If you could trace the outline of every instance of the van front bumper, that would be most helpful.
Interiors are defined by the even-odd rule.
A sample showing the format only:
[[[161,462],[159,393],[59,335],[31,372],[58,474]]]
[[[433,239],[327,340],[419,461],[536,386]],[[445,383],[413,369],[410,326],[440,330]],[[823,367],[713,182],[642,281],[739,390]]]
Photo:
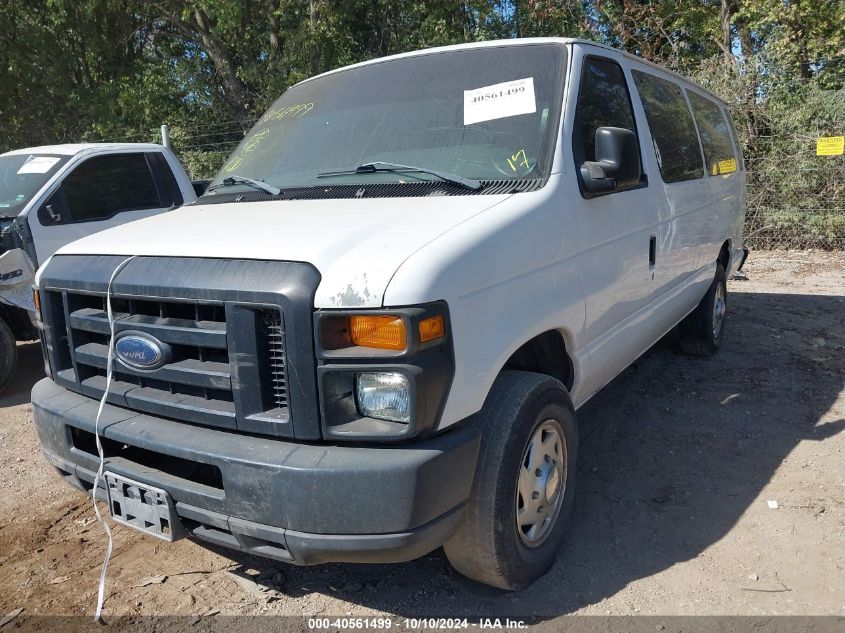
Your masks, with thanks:
[[[297,443],[186,424],[106,404],[99,424],[106,451],[106,470],[167,492],[174,501],[175,510],[189,536],[258,555],[303,565],[331,562],[397,562],[415,559],[446,543],[456,528],[471,490],[480,438],[474,427],[468,423],[430,439],[398,445],[360,446]],[[47,377],[35,385],[32,392],[34,418],[46,458],[70,484],[90,493],[99,461],[92,443],[98,401],[62,388]],[[106,499],[105,485],[101,482],[97,496]]]

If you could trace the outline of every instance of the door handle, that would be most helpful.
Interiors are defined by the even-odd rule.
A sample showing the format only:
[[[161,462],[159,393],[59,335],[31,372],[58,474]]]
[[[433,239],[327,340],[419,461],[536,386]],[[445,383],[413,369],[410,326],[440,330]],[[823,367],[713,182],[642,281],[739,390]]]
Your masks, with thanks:
[[[649,239],[649,266],[652,267],[656,264],[656,235],[651,235]]]

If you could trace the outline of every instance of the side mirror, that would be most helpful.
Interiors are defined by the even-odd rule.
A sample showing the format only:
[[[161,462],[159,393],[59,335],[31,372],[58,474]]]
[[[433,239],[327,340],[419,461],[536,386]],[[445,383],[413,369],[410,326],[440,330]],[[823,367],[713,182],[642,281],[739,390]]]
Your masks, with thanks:
[[[636,134],[631,130],[613,127],[601,127],[596,130],[595,141],[595,151],[596,161],[586,161],[579,167],[585,189],[592,194],[607,193],[636,186],[642,178],[642,171]]]
[[[63,196],[60,189],[54,193],[38,211],[38,215],[39,219],[44,226],[54,225],[63,223],[64,219],[63,209],[64,211]]]

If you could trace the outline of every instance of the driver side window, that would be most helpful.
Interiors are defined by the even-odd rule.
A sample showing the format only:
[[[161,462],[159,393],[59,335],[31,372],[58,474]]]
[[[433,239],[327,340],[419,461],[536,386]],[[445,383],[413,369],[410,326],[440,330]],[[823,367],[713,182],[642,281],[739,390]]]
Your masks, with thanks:
[[[67,176],[61,186],[50,198],[39,214],[39,218],[44,225],[68,224],[109,219],[120,212],[155,208],[167,206],[161,202],[147,159],[143,153],[130,153],[96,157],[86,160]]]
[[[601,127],[611,127],[622,128],[636,132],[631,101],[626,81],[621,67],[615,62],[606,58],[588,57],[583,62],[579,94],[576,108],[574,132],[574,148],[576,164],[580,164],[586,161],[595,161],[595,137],[597,129]]]

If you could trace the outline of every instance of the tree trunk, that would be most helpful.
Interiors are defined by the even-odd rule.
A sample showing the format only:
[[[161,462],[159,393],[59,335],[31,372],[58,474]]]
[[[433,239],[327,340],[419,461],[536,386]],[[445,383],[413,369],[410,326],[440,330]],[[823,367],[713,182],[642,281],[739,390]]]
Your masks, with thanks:
[[[310,76],[316,75],[319,71],[320,56],[318,43],[316,37],[319,18],[319,0],[309,0],[309,34],[310,36],[308,62],[308,71]]]
[[[735,0],[721,0],[720,13],[721,40],[719,45],[724,55],[726,63],[733,64],[735,60],[732,50],[732,18],[738,7]]]
[[[221,79],[224,90],[224,98],[236,108],[247,110],[251,107],[251,100],[246,86],[237,75],[235,62],[222,40],[213,33],[213,26],[207,14],[202,9],[196,8],[188,24],[199,35],[201,44],[211,60]]]
[[[754,53],[751,32],[751,30],[744,21],[738,25],[738,27],[741,50],[743,58],[746,62],[752,57]]]
[[[275,61],[280,55],[282,47],[280,32],[280,28],[278,12],[280,5],[279,0],[268,0],[269,28],[269,61]]]
[[[168,3],[162,2],[156,3],[160,10],[164,13],[183,39],[194,42],[202,48],[210,60],[219,79],[224,100],[237,110],[249,110],[253,104],[249,89],[238,76],[235,60],[223,41],[215,34],[213,21],[202,8],[196,7],[186,16],[185,3],[172,0]]]

